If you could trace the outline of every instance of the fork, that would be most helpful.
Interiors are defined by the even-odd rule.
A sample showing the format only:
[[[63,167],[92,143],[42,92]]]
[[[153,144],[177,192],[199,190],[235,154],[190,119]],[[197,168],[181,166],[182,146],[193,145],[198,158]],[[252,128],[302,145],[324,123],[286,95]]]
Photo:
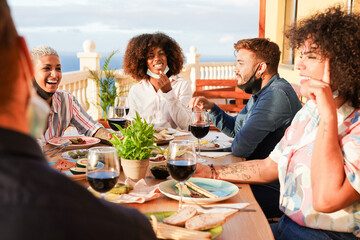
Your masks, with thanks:
[[[190,200],[196,205],[203,209],[221,208],[234,209],[241,211],[248,212],[256,212],[256,210],[254,209],[241,208],[237,207],[221,205],[216,205],[212,206],[202,205],[198,203],[192,199]]]
[[[48,157],[50,157],[50,158],[54,156],[59,152],[69,145],[70,145],[71,142],[69,142],[71,141],[67,142],[57,151]]]

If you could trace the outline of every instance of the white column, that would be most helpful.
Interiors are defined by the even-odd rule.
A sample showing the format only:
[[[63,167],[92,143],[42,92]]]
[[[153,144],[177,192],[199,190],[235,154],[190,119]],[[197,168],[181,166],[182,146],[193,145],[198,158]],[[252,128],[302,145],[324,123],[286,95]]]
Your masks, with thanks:
[[[81,52],[77,53],[77,56],[80,60],[80,70],[87,70],[89,69],[99,71],[100,69],[100,62],[101,54],[99,53],[94,52],[96,45],[94,41],[90,40],[85,40],[83,43],[83,48],[84,52]]]
[[[197,53],[197,50],[195,46],[191,46],[190,49],[190,53],[187,53],[186,56],[187,60],[187,64],[193,64],[193,67],[191,68],[190,77],[191,84],[193,92],[195,89],[195,80],[200,78],[200,54]]]
[[[100,62],[101,54],[94,52],[96,45],[94,41],[90,40],[85,40],[83,43],[83,48],[84,52],[77,53],[77,57],[79,58],[80,62],[80,71],[97,70],[95,71],[100,72]],[[88,103],[90,103],[88,108],[87,113],[91,116],[96,120],[102,118],[102,111],[98,104],[100,101],[98,94],[100,90],[96,83],[93,79],[88,78],[87,81],[86,94]]]

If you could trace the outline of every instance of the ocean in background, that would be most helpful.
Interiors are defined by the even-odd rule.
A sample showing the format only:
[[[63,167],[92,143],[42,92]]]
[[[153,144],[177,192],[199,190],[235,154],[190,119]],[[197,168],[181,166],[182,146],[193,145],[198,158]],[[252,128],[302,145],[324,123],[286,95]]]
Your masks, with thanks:
[[[76,55],[76,53],[72,54],[67,53],[63,54],[59,53],[60,57],[60,61],[62,66],[62,72],[65,73],[65,72],[78,71],[80,67],[79,60]],[[235,62],[235,56],[211,56],[201,55],[200,58],[200,62]],[[118,56],[114,55],[110,62],[110,67],[113,69],[121,69],[122,67],[123,60],[123,56]],[[106,56],[101,58],[100,61],[101,66],[103,65],[105,57],[108,56],[107,54]]]

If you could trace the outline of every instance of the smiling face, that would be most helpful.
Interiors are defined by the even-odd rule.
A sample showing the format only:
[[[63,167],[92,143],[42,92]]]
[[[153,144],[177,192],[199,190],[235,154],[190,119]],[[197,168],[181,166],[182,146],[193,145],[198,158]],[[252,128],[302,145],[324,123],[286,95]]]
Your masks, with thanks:
[[[49,92],[54,93],[57,89],[60,83],[62,78],[62,74],[60,61],[58,56],[54,55],[47,55],[40,57],[34,62],[35,66],[35,72],[34,76],[37,83],[41,88],[47,92]]]
[[[162,48],[158,47],[155,47],[148,52],[147,59],[147,66],[150,71],[158,75],[159,75],[161,70],[163,73],[167,65],[167,58],[165,53]]]
[[[254,52],[251,51],[246,49],[240,49],[238,52],[236,61],[237,61],[234,71],[236,75],[237,83],[238,85],[242,85],[246,83],[252,76],[259,62],[257,60]]]
[[[324,61],[321,56],[318,47],[309,39],[305,41],[305,42],[301,50],[301,57],[300,61],[296,64],[296,69],[300,71],[300,75],[301,81],[300,80],[301,87],[300,91],[302,96],[309,98],[309,93],[308,88],[309,84],[309,79],[312,79],[322,81],[324,72]]]

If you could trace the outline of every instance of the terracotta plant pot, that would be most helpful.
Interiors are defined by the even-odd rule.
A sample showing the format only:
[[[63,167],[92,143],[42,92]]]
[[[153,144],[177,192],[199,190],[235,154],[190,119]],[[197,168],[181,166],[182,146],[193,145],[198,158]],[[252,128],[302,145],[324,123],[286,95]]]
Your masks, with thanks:
[[[126,178],[130,178],[132,180],[137,182],[139,180],[143,178],[145,178],[149,164],[149,159],[137,160],[130,160],[121,158],[121,165],[124,172]]]
[[[104,126],[104,128],[110,128],[109,124],[108,123],[108,122],[103,119],[98,119],[97,122],[98,122]]]

